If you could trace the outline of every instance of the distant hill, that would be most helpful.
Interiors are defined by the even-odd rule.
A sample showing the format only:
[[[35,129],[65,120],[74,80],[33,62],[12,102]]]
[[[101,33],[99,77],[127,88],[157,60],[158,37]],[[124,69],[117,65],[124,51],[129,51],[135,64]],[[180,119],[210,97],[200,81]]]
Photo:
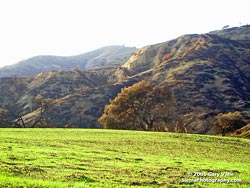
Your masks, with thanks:
[[[33,76],[41,72],[47,72],[59,70],[70,70],[75,67],[82,69],[94,69],[112,67],[116,67],[120,66],[127,61],[127,60],[136,49],[136,48],[132,47],[116,46],[108,46],[106,47],[100,48],[96,50],[79,55],[73,56],[51,56],[53,55],[45,56],[46,55],[40,56],[36,56],[20,62],[16,64],[0,68],[0,77],[21,76]]]
[[[247,36],[248,26],[239,28],[231,28],[230,34],[225,37],[221,34],[228,31],[220,30],[215,33],[184,35],[172,40],[158,44],[147,46],[133,52],[131,56],[121,67],[90,70],[82,70],[76,69],[69,71],[64,70],[38,74],[34,77],[28,78],[22,78],[15,77],[7,79],[5,78],[0,79],[0,108],[4,108],[4,105],[11,101],[15,102],[28,124],[32,122],[34,118],[38,116],[39,112],[32,103],[34,96],[41,95],[47,98],[53,98],[54,102],[49,112],[48,117],[51,126],[58,127],[101,127],[97,120],[101,115],[106,104],[118,94],[123,87],[129,86],[141,80],[146,80],[151,82],[158,86],[167,85],[173,92],[177,102],[178,112],[183,115],[184,120],[190,133],[202,133],[217,134],[221,130],[216,130],[209,124],[215,115],[228,112],[239,111],[246,117],[250,118],[250,50],[248,39],[244,39],[243,35]]]

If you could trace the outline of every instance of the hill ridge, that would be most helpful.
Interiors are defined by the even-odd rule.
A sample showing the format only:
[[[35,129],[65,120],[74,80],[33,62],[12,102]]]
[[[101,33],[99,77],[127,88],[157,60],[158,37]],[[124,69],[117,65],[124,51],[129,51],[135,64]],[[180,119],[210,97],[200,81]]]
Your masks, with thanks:
[[[56,71],[48,73],[41,73],[35,77],[31,77],[29,81],[25,82],[24,93],[15,97],[17,101],[17,105],[21,111],[25,112],[25,117],[27,122],[33,122],[32,118],[38,116],[37,112],[33,111],[34,106],[32,103],[32,98],[39,94],[46,98],[53,98],[55,102],[47,118],[53,120],[53,126],[58,127],[70,126],[75,127],[100,127],[97,120],[103,111],[105,105],[119,93],[123,87],[130,86],[135,83],[142,80],[146,80],[153,83],[158,86],[167,85],[174,94],[177,102],[178,111],[183,115],[184,119],[187,123],[187,127],[190,133],[219,133],[206,125],[217,113],[225,113],[238,110],[243,113],[246,117],[250,117],[250,49],[247,42],[240,40],[235,40],[212,33],[200,34],[183,35],[173,40],[148,46],[139,49],[134,52],[126,62],[119,67],[107,67],[94,70],[84,70],[76,69],[68,71],[64,70]],[[5,94],[2,103],[0,100],[0,108],[3,108],[6,103],[12,100],[10,93],[17,90],[16,86],[8,87],[9,83],[2,80],[0,83],[0,98]],[[242,36],[247,32],[236,29],[240,33],[234,32],[234,35]],[[3,92],[2,89],[8,90]],[[245,28],[248,31],[249,27]]]
[[[126,60],[136,49],[135,47],[128,47],[116,45],[111,45],[113,46],[108,46],[102,47],[92,51],[77,55],[71,56],[46,55],[40,55],[29,58],[21,61],[15,64],[7,66],[0,68],[0,77],[23,76],[34,76],[42,72],[47,72],[59,70],[70,70],[76,67],[80,69],[95,69],[111,67],[118,67],[123,64]]]

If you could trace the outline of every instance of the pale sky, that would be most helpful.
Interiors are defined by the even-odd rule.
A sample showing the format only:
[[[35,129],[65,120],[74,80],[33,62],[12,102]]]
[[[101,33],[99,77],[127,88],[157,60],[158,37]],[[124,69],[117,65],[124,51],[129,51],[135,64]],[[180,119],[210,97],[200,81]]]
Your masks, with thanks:
[[[0,0],[0,67],[10,64],[38,55],[59,55],[64,56],[80,54],[89,51],[108,45],[120,45],[140,47],[170,40],[184,34],[198,33],[198,34],[220,29],[225,25],[236,26],[250,24],[249,0]]]

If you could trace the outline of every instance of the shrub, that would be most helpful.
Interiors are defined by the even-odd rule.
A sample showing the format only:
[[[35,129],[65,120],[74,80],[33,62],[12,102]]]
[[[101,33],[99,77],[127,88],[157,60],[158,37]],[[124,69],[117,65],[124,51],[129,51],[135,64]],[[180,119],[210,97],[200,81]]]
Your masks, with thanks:
[[[213,125],[216,126],[220,127],[222,131],[222,136],[225,136],[226,134],[227,133],[232,132],[246,125],[246,122],[240,112],[236,111],[234,112],[230,112],[225,114],[221,113],[219,114],[214,118]]]

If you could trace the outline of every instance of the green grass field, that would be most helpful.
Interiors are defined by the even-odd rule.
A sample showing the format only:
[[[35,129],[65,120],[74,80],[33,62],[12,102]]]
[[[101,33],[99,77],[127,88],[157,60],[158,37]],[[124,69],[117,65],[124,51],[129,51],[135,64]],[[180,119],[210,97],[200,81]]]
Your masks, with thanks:
[[[0,188],[44,188],[51,187],[55,188],[86,187],[110,188],[117,187],[215,187],[250,187],[250,140],[247,139],[184,134],[130,131],[101,130],[81,129],[0,129]],[[209,183],[200,181],[223,181],[238,181],[231,183]],[[219,177],[213,177],[214,173],[219,173]],[[231,176],[221,176],[228,172]],[[196,179],[197,182],[190,182]]]

